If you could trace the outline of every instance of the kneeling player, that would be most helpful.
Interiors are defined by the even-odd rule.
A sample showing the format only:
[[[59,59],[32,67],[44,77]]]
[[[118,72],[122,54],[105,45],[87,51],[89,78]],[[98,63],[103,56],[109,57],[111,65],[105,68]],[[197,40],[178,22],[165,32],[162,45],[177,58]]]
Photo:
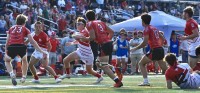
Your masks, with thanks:
[[[94,58],[93,53],[91,49],[89,41],[81,39],[79,38],[83,37],[80,35],[85,35],[83,36],[87,37],[89,36],[89,32],[88,31],[85,27],[86,26],[86,22],[84,18],[80,17],[77,20],[77,29],[80,33],[76,35],[75,33],[73,36],[78,42],[78,49],[75,51],[71,53],[66,57],[64,58],[63,62],[66,69],[66,74],[65,74],[59,78],[63,79],[66,78],[70,78],[70,62],[74,61],[75,59],[79,59],[83,61],[86,65],[86,69],[88,73],[93,75],[99,78],[97,80],[95,83],[100,83],[103,79],[103,77],[92,69],[93,65],[93,62]],[[68,43],[67,43],[67,45],[72,45]]]
[[[177,61],[176,56],[173,54],[170,53],[166,55],[165,59],[167,62],[169,66],[169,67],[166,72],[165,75],[167,83],[167,87],[168,89],[172,89],[172,82],[173,82],[178,86],[183,89],[196,89],[200,87],[200,72],[198,71],[197,71],[192,72],[192,70],[190,66],[186,63],[182,63],[178,64]]]

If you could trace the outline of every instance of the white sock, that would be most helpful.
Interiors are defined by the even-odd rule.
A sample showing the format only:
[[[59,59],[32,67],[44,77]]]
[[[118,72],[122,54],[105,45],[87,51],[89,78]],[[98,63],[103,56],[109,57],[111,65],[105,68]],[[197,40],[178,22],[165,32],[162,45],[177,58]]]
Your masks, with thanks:
[[[26,75],[23,75],[22,78],[26,78]]]
[[[14,74],[12,70],[9,74],[11,75]]]
[[[149,82],[148,78],[144,78],[144,82],[148,83]]]
[[[118,77],[117,76],[112,80],[116,80]]]

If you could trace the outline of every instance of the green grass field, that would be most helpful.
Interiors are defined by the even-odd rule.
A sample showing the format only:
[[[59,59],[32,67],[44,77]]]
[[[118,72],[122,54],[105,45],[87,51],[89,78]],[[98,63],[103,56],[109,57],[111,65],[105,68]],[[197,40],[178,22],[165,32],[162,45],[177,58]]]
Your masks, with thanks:
[[[124,76],[124,78],[123,80],[124,86],[120,88],[115,88],[111,86],[115,83],[112,80],[106,76],[104,76],[104,80],[99,84],[91,84],[97,79],[91,76],[83,76],[73,77],[70,79],[65,79],[59,84],[55,84],[55,82],[53,78],[41,77],[40,80],[41,83],[39,84],[34,84],[30,82],[32,78],[30,77],[28,77],[25,84],[21,84],[19,81],[20,78],[18,78],[18,84],[17,86],[13,86],[11,83],[11,79],[6,76],[0,76],[0,93],[189,93],[187,92],[194,93],[200,93],[200,90],[184,90],[180,89],[175,85],[172,86],[175,88],[171,89],[166,89],[164,75],[150,75],[149,77],[151,85],[152,86],[145,87],[137,86],[137,84],[141,83],[142,79],[143,80],[141,75],[137,75],[133,76]]]

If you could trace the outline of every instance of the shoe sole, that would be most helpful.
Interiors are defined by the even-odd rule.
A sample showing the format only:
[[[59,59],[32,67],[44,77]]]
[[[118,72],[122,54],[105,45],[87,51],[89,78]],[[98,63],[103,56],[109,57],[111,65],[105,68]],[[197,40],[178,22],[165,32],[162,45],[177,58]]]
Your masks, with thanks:
[[[17,82],[15,78],[12,78],[12,83],[15,87],[17,84]]]

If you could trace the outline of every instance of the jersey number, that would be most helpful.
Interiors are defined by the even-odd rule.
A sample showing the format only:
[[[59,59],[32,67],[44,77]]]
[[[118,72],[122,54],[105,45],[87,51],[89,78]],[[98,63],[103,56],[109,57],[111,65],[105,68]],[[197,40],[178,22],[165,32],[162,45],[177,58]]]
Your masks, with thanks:
[[[159,30],[154,30],[154,32],[156,39],[159,39]]]
[[[12,33],[21,33],[22,29],[22,27],[14,27],[14,30],[13,28]]]
[[[101,32],[105,31],[104,30],[102,26],[103,25],[98,24],[98,26]]]

